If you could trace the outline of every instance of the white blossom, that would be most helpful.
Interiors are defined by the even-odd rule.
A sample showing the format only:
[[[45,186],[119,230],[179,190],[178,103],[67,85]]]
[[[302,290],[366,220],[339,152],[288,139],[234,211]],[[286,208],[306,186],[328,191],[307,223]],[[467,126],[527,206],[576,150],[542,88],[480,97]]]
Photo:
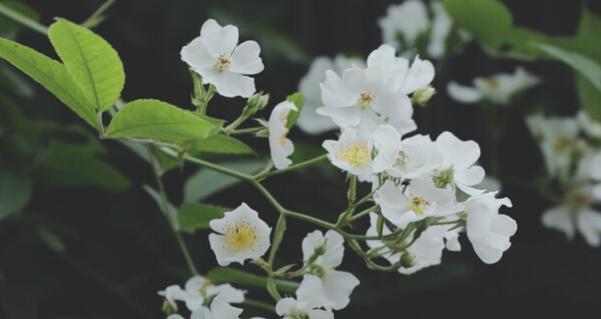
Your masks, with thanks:
[[[537,85],[541,80],[537,77],[532,75],[522,68],[517,68],[513,74],[503,73],[496,74],[485,78],[479,76],[473,80],[473,86],[467,86],[461,85],[456,82],[450,82],[447,87],[447,91],[450,97],[459,102],[468,104],[479,102],[485,100],[497,104],[509,104],[513,96],[520,92]]]
[[[243,303],[245,291],[237,289],[228,284],[213,285],[211,282],[204,277],[200,276],[194,276],[187,281],[184,287],[185,287],[186,296],[185,301],[187,308],[191,311],[195,311],[201,308],[205,301],[215,298],[218,298],[224,302],[231,303]]]
[[[240,319],[240,314],[244,311],[239,308],[231,306],[229,303],[225,302],[219,298],[216,298],[211,302],[210,307],[202,307],[191,313],[191,319]]]
[[[304,98],[304,105],[297,123],[300,129],[307,133],[317,135],[337,128],[337,125],[328,117],[321,115],[316,112],[317,108],[322,105],[321,98],[320,83],[324,82],[326,75],[326,71],[331,70],[340,76],[344,70],[351,68],[364,68],[366,63],[362,60],[357,58],[350,58],[342,55],[338,55],[333,59],[326,57],[317,57],[312,63],[307,74],[301,80],[299,84],[299,92],[303,94]]]
[[[311,275],[306,275],[298,288],[296,292],[296,298],[288,297],[279,300],[276,305],[276,313],[284,319],[296,319],[300,318],[321,319],[333,319],[334,317],[332,311],[328,308],[331,304],[328,302],[322,287],[320,279],[318,277]]]
[[[410,258],[412,262],[410,266],[401,266],[398,271],[403,274],[412,274],[427,267],[434,266],[441,263],[442,255],[445,246],[444,237],[447,232],[448,226],[432,226],[427,228],[412,245],[407,248],[407,253],[410,254]]]
[[[445,186],[446,183],[451,182],[455,184],[458,188],[467,194],[472,195],[483,192],[473,187],[481,183],[485,176],[485,172],[483,168],[475,164],[480,156],[480,146],[475,142],[470,140],[466,141],[462,141],[453,134],[449,132],[442,132],[436,140],[436,144],[443,155],[443,163],[433,177],[434,181],[440,186]]]
[[[339,310],[344,308],[348,305],[350,301],[349,297],[355,287],[359,285],[359,281],[352,273],[335,270],[342,262],[344,251],[344,239],[341,235],[334,231],[330,230],[324,235],[321,231],[316,230],[305,237],[302,243],[302,247],[304,262],[308,263],[315,254],[319,252],[319,257],[312,261],[311,268],[313,274],[319,277],[326,298],[332,303],[331,308],[335,310]]]
[[[238,28],[231,25],[221,26],[214,19],[209,19],[202,26],[200,35],[181,49],[181,59],[188,64],[192,70],[202,76],[203,84],[213,84],[220,95],[227,97],[234,97],[239,96],[247,98],[256,92],[254,79],[248,76],[260,73],[264,68],[260,55],[260,47],[256,41],[247,41],[238,45],[239,35]]]
[[[501,206],[512,207],[511,201],[507,198],[496,198],[496,192],[492,192],[474,196],[467,200],[465,204],[465,213],[467,214],[466,227],[467,236],[479,258],[485,263],[490,264],[498,262],[501,258],[504,252],[511,246],[510,237],[516,233],[517,229],[517,225],[515,221],[508,216],[499,214],[499,210]]]
[[[372,150],[372,144],[369,136],[362,132],[352,128],[346,128],[342,133],[337,141],[331,140],[327,140],[323,142],[322,146],[328,153],[328,158],[333,165],[354,175],[361,176],[366,176],[373,173]]]
[[[577,120],[580,127],[586,134],[593,138],[601,139],[601,123],[592,119],[588,114],[588,113],[584,111],[580,111],[577,115]]]
[[[374,173],[386,172],[389,176],[400,177],[410,179],[424,176],[430,173],[442,164],[442,154],[437,147],[427,135],[417,135],[401,140],[401,136],[391,125],[381,125],[372,136],[372,142],[378,154],[374,158]]]
[[[219,265],[226,266],[233,262],[237,262],[243,264],[246,259],[256,260],[261,257],[268,249],[270,245],[270,235],[271,229],[264,221],[260,219],[257,212],[249,207],[243,202],[239,207],[232,211],[226,212],[223,218],[211,220],[209,224],[212,230],[216,232],[209,235],[210,246],[215,254]]]
[[[464,207],[456,201],[455,194],[451,188],[439,188],[434,185],[431,179],[427,178],[411,180],[409,186],[398,185],[388,179],[377,191],[374,196],[374,199],[381,209],[382,213],[386,219],[398,227],[403,228],[410,223],[422,220],[427,217],[436,216],[441,217],[460,212]]]
[[[282,169],[287,167],[293,162],[288,158],[294,151],[294,146],[291,140],[287,138],[289,130],[287,126],[288,120],[288,116],[291,111],[297,111],[296,107],[292,102],[284,101],[275,106],[270,116],[268,124],[269,134],[269,142],[272,160],[276,169]]]

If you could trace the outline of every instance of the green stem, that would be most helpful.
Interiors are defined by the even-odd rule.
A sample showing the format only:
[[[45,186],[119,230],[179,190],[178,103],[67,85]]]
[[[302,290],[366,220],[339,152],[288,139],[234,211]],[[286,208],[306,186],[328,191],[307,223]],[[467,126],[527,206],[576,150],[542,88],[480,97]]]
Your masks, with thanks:
[[[354,215],[349,218],[349,222],[353,222],[367,215],[377,209],[379,207],[376,205],[373,206],[368,208]]]
[[[0,1],[0,13],[10,19],[22,25],[31,29],[32,30],[44,35],[47,35],[48,31],[47,27],[28,17],[14,10],[5,4]]]
[[[245,299],[243,303],[249,306],[251,306],[259,309],[264,310],[275,313],[275,307],[272,305],[268,303],[257,300],[246,298]]]
[[[194,276],[200,274],[195,266],[188,248],[183,238],[179,232],[175,223],[171,217],[175,215],[170,209],[164,185],[162,181],[160,167],[157,160],[156,155],[156,151],[152,145],[149,149],[149,156],[151,160],[151,165],[153,169],[154,176],[158,187],[161,198],[162,209],[168,221],[169,225],[181,251],[189,269]]]
[[[92,15],[81,24],[84,27],[89,28],[93,28],[97,26],[104,18],[101,16],[114,4],[115,0],[108,0],[96,9]]]
[[[255,133],[263,129],[263,127],[250,127],[252,128],[237,129],[230,132],[228,133],[231,135],[237,135],[244,134]]]
[[[285,173],[317,163],[323,160],[327,159],[327,154],[323,154],[314,158],[295,164],[283,169],[264,173],[262,174],[258,174],[253,178],[260,180],[269,177]]]

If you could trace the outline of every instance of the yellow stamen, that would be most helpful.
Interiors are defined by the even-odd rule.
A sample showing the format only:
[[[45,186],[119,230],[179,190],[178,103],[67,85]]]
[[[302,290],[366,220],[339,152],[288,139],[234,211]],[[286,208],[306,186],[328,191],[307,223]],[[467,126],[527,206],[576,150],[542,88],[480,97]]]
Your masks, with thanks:
[[[244,221],[241,221],[236,224],[231,226],[226,229],[225,234],[225,241],[227,246],[232,250],[238,252],[245,250],[254,245],[257,238],[257,234],[256,229]]]
[[[354,143],[352,144],[343,146],[340,157],[346,162],[352,166],[359,166],[365,163],[370,160],[370,156],[367,145],[364,143]]]
[[[358,99],[357,104],[360,108],[364,110],[369,108],[373,105],[375,98],[374,94],[368,91],[362,91],[359,95]]]
[[[418,215],[422,215],[429,205],[429,203],[424,197],[418,196],[414,196],[409,199],[409,209],[416,213]]]
[[[496,76],[491,76],[486,79],[486,82],[490,89],[495,89],[499,87],[499,81]]]
[[[224,54],[220,54],[217,59],[217,62],[214,67],[217,71],[222,72],[226,71],[229,67],[231,63],[229,56],[228,56]]]
[[[561,136],[560,135],[554,142],[553,146],[556,152],[559,153],[564,153],[568,151],[570,147],[571,142],[568,138]]]

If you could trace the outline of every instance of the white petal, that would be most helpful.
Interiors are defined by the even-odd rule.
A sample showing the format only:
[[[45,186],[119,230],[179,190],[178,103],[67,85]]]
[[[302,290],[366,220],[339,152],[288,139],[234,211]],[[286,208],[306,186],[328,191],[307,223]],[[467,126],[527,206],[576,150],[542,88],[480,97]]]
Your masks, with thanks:
[[[233,53],[231,57],[231,64],[229,68],[231,72],[249,75],[260,73],[264,68],[263,62],[259,56],[261,51],[258,43],[254,41],[245,41],[236,48]]]
[[[327,298],[320,278],[316,276],[312,275],[304,275],[303,279],[296,292],[297,298],[299,303],[302,303],[308,306],[308,308],[331,307],[332,303]]]
[[[320,85],[321,89],[321,93],[322,101],[326,107],[348,107],[354,105],[356,102],[354,96],[345,85],[345,84],[342,80],[337,74],[330,70],[326,71],[326,80]]]
[[[434,67],[430,61],[420,59],[419,56],[416,56],[409,70],[401,91],[407,94],[414,92],[415,90],[427,87],[432,81],[434,77],[435,73]]]
[[[436,141],[437,144],[444,156],[445,162],[452,166],[457,170],[463,169],[469,167],[475,163],[480,156],[480,146],[475,142],[470,140],[466,141],[463,141],[458,138],[451,132],[445,131],[439,135]]]
[[[225,97],[234,97],[241,96],[239,97],[247,98],[251,96],[256,92],[254,80],[253,78],[249,77],[230,72],[225,72],[218,76],[217,80],[214,84],[218,93]]]
[[[348,305],[350,301],[349,297],[355,287],[359,285],[359,281],[352,273],[340,271],[329,271],[322,279],[326,297],[333,302],[332,309],[337,310],[343,309]]]
[[[586,209],[581,212],[577,215],[577,225],[579,230],[582,234],[589,245],[596,247],[601,246],[601,213],[590,209]]]
[[[187,45],[183,47],[180,53],[182,61],[186,62],[190,67],[198,72],[204,69],[211,68],[216,64],[216,60],[209,52],[201,38],[197,37]]]
[[[215,20],[211,19],[204,23],[201,29],[201,35],[210,53],[215,57],[224,54],[229,56],[233,52],[238,42],[239,34],[237,26],[228,25],[221,27]]]
[[[571,216],[570,209],[565,206],[557,206],[546,211],[542,216],[542,222],[544,226],[550,228],[564,232],[569,239],[573,238],[575,230],[575,226]]]
[[[276,313],[280,316],[285,316],[285,315],[293,313],[293,311],[297,309],[298,302],[293,298],[289,297],[281,299],[277,302],[276,307]]]
[[[459,102],[464,103],[475,103],[481,101],[483,97],[481,92],[472,87],[464,86],[459,84],[455,82],[450,82],[447,87],[447,92],[451,98]]]

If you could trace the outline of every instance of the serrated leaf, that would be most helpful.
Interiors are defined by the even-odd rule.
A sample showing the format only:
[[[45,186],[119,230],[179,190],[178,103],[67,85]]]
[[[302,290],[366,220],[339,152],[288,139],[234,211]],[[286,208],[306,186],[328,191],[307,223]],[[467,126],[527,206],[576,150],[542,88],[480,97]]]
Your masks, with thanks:
[[[134,138],[154,140],[183,145],[185,142],[197,139],[203,139],[209,136],[214,127],[211,123],[187,110],[181,109],[168,103],[157,100],[147,99],[141,99],[128,103],[114,116],[107,129],[107,136],[113,138]]]
[[[204,153],[227,154],[250,154],[254,153],[253,149],[241,141],[232,137],[221,134],[217,134],[209,137],[205,139],[195,141],[190,144],[187,148],[192,153]]]
[[[5,218],[20,211],[22,209],[27,205],[31,198],[32,192],[32,183],[31,176],[27,173],[23,171],[10,168],[0,164],[0,221]]]
[[[121,94],[125,81],[125,75],[122,62],[113,47],[101,37],[88,29],[63,19],[59,20],[50,26],[48,34],[53,46],[63,62],[69,73],[89,100],[93,103],[97,111],[105,111],[113,106]]]
[[[534,43],[535,46],[553,58],[562,62],[570,66],[591,82],[590,83],[598,90],[601,91],[601,65],[590,58],[576,52],[546,44],[540,43]]]
[[[303,94],[297,92],[287,97],[287,101],[291,102],[296,106],[297,110],[293,111],[290,111],[288,115],[286,125],[289,129],[293,127],[296,123],[304,106],[304,98]]]
[[[267,283],[267,278],[232,268],[226,267],[217,267],[209,271],[206,276],[208,278],[215,283],[228,283],[248,286],[261,287],[265,287]],[[285,280],[280,280],[276,279],[275,283],[279,291],[289,294],[294,294],[298,286],[296,282]]]
[[[204,199],[216,193],[240,182],[238,179],[207,169],[201,169],[189,178],[184,185],[184,202],[196,202]],[[251,161],[240,161],[221,163],[219,164],[223,166],[234,170],[248,174],[252,174],[258,172],[265,164],[264,162],[257,160],[253,160]]]
[[[97,128],[95,107],[85,96],[80,90],[78,86],[72,79],[70,75],[62,64],[40,53],[35,50],[10,40],[0,38],[0,57],[1,57],[26,74],[45,88],[62,102],[70,108],[90,125]]]
[[[197,230],[208,229],[210,220],[223,217],[225,212],[231,209],[218,206],[200,203],[186,203],[179,207],[177,217],[181,230],[189,232],[193,232]]]

